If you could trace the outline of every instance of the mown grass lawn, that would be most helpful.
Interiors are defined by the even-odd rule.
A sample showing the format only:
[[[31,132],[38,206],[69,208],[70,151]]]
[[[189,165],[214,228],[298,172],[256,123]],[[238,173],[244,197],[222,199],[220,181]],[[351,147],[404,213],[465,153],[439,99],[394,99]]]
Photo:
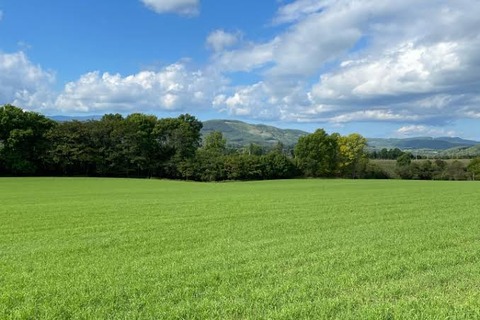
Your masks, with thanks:
[[[41,178],[1,178],[0,183],[0,319],[7,319],[93,319],[97,318],[120,319],[318,319],[327,318],[350,319],[480,319],[480,184],[475,182],[449,182],[378,180],[300,180],[217,183],[195,183],[154,180]]]

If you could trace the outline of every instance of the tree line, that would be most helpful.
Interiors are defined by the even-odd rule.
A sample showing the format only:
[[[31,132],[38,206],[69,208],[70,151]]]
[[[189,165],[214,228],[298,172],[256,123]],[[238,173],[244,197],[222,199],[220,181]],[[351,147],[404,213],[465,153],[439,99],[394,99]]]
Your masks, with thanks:
[[[405,153],[396,160],[396,174],[402,179],[425,180],[480,180],[480,158],[471,159],[468,163],[460,160],[446,161],[442,159],[428,160],[430,159],[415,161],[413,160],[413,156],[409,153]]]
[[[328,134],[322,129],[300,138],[292,151],[279,143],[267,151],[254,144],[241,148],[230,148],[221,132],[212,132],[201,139],[202,122],[187,113],[174,118],[159,118],[155,116],[135,113],[125,117],[119,114],[107,114],[98,120],[56,122],[38,113],[23,110],[11,105],[5,105],[0,108],[0,175],[7,176],[37,175],[60,176],[146,177],[152,177],[204,181],[282,179],[297,177],[366,178],[388,178],[381,168],[371,163],[365,150],[367,143],[366,139],[358,134],[343,136],[337,133]]]

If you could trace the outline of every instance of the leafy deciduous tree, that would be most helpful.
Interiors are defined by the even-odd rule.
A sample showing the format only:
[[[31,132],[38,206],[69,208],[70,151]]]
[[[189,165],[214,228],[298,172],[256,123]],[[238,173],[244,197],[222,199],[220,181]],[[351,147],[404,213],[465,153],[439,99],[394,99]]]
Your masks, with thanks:
[[[295,148],[295,157],[298,166],[306,176],[317,177],[330,177],[335,175],[337,170],[338,152],[338,134],[329,135],[322,129],[318,129],[312,134],[307,135],[300,138]]]
[[[468,173],[469,171],[472,175],[472,180],[476,180],[480,178],[480,158],[475,158],[471,160],[467,167]]]
[[[353,178],[357,178],[360,170],[365,167],[367,158],[365,151],[364,151],[367,144],[367,140],[359,134],[355,133],[346,136],[340,136],[338,139],[340,159],[339,163],[340,171],[343,176],[349,176]]]
[[[26,111],[11,105],[6,105],[0,108],[0,161],[8,172],[15,174],[34,174],[39,172],[45,170],[45,152],[48,147],[48,142],[46,136],[47,132],[55,125],[55,122],[38,113]]]

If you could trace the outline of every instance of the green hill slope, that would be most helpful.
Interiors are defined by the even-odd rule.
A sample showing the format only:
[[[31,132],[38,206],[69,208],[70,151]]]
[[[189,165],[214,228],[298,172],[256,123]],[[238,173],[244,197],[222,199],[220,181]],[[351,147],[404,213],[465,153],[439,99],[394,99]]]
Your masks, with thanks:
[[[454,158],[468,158],[480,156],[480,144],[477,144],[477,145],[469,147],[452,148],[452,149],[445,150],[440,153],[440,156]]]
[[[213,131],[217,131],[221,132],[229,145],[244,146],[253,143],[263,146],[271,146],[278,142],[280,142],[287,146],[291,146],[297,143],[299,137],[306,135],[309,133],[304,131],[291,129],[281,129],[276,127],[260,124],[249,124],[241,121],[233,120],[211,120],[203,122],[202,134],[206,135]]]

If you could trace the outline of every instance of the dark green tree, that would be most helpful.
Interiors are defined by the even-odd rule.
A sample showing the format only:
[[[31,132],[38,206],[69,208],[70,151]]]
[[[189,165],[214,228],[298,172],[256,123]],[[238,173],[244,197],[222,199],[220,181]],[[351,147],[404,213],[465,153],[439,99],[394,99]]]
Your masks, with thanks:
[[[26,111],[11,105],[5,105],[0,108],[0,161],[8,173],[18,175],[28,175],[41,173],[46,170],[46,152],[48,148],[47,132],[55,126],[55,122],[38,113]]]
[[[194,158],[183,162],[180,166],[180,170],[184,179],[191,179],[201,181],[217,181],[226,179],[225,173],[224,156],[227,152],[226,145],[226,139],[223,138],[223,134],[217,131],[213,131],[204,137],[202,147],[197,150]]]
[[[432,179],[437,180],[444,180],[445,178],[445,170],[447,166],[447,162],[441,159],[435,159],[435,161],[433,161],[433,168]]]
[[[446,179],[451,180],[467,180],[468,178],[467,169],[465,165],[461,162],[457,160],[456,160],[446,166],[445,173]]]
[[[259,145],[254,143],[250,143],[246,149],[245,153],[252,156],[259,156],[263,154],[264,152],[263,148]]]
[[[338,134],[329,135],[322,129],[318,129],[312,134],[307,135],[300,138],[295,148],[295,157],[298,167],[306,176],[313,177],[332,177],[337,173],[338,159]]]
[[[69,175],[89,175],[95,173],[96,155],[97,151],[92,145],[91,132],[92,134],[92,122],[70,121],[66,121],[58,124],[49,131],[47,136],[50,145],[47,154],[48,163],[50,167],[50,171],[56,174]]]
[[[416,169],[416,166],[412,167],[411,165],[412,161],[412,155],[409,153],[405,153],[396,159],[396,173],[403,179],[412,179],[414,175],[414,173],[412,169]]]
[[[479,157],[472,159],[469,163],[467,167],[467,171],[472,175],[472,180],[476,180],[480,179],[480,157]]]
[[[225,157],[225,173],[228,180],[259,180],[263,178],[263,164],[261,156],[256,156],[245,154],[233,154]]]
[[[225,154],[227,150],[226,139],[224,138],[222,133],[217,131],[213,131],[204,137],[203,145],[202,149],[208,152],[215,154],[221,155]]]
[[[201,135],[200,131],[203,125],[199,120],[189,114],[181,115],[177,118],[172,118],[160,119],[155,126],[153,133],[158,144],[159,152],[159,175],[173,178],[178,178],[182,177],[179,167],[182,162],[189,161],[195,156],[197,150],[201,144]]]
[[[405,167],[410,165],[412,160],[412,155],[409,153],[403,153],[396,161],[397,168],[398,167]]]
[[[125,120],[121,114],[106,114],[98,121],[92,121],[90,124],[90,132],[91,146],[96,150],[95,154],[96,174],[103,176],[129,176],[132,171],[129,159],[125,155],[126,129]]]
[[[262,168],[262,179],[284,179],[291,178],[298,175],[297,169],[291,158],[282,153],[279,149],[275,149],[270,152],[261,158],[263,163]]]
[[[150,115],[146,115],[138,113],[134,113],[125,118],[125,133],[123,143],[123,156],[129,159],[128,166],[133,169],[137,176],[145,176],[149,177],[153,175],[156,169],[157,156],[159,155],[159,147],[154,134],[154,130],[158,120],[156,116]]]

